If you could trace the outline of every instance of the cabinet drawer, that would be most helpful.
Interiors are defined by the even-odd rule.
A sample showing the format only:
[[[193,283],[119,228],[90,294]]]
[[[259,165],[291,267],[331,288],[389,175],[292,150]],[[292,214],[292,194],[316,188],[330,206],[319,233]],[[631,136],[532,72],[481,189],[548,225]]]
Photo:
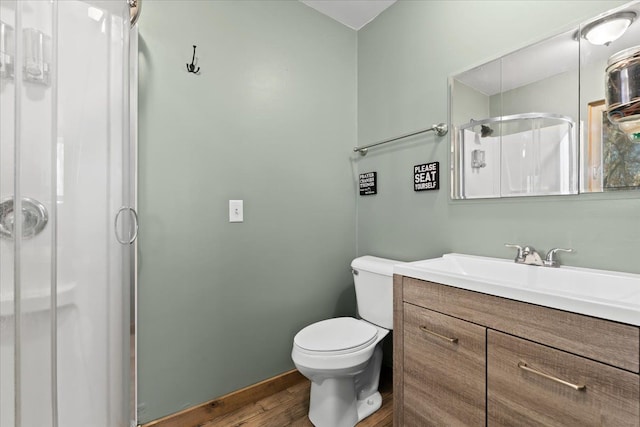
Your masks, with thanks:
[[[503,298],[420,280],[403,277],[403,301],[448,314],[504,332],[522,337],[634,372],[639,372],[640,350],[640,328],[634,326]]]
[[[467,425],[480,426],[485,424],[486,392],[486,328],[429,310],[404,303],[404,340],[403,375],[404,379],[403,396],[404,426],[459,425]]]
[[[636,374],[498,332],[489,330],[487,336],[487,419],[489,425],[522,426],[638,426],[640,399],[640,377]],[[584,386],[584,389],[575,390],[572,386]]]

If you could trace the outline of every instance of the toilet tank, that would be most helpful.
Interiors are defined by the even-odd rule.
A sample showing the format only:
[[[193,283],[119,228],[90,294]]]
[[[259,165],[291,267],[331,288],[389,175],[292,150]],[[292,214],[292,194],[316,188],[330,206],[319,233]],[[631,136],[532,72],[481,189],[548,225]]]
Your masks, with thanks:
[[[393,266],[402,262],[393,260],[371,256],[363,256],[353,260],[351,264],[354,280],[359,317],[383,328],[391,330],[393,326]]]

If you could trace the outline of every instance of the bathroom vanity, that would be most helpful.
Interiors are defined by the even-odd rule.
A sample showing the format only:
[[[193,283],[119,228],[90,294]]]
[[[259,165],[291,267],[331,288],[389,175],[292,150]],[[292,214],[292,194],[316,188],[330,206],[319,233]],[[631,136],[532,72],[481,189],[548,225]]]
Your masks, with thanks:
[[[557,269],[517,265],[505,260],[459,255],[460,259],[446,260],[454,271],[443,271],[428,266],[396,268],[394,285],[394,426],[452,425],[523,425],[638,426],[640,422],[640,332],[637,307],[640,302],[640,276],[621,273],[615,277],[594,269],[593,280],[611,280],[610,297],[579,297],[577,290],[558,289],[556,296],[537,282],[561,275],[567,284],[589,270],[564,267]],[[497,261],[486,270],[495,272],[496,283],[492,284],[471,264],[485,260]],[[524,284],[515,288],[506,280],[508,275]],[[500,276],[503,270],[513,270],[505,276]],[[591,310],[599,316],[585,314]],[[425,277],[439,278],[436,282]]]

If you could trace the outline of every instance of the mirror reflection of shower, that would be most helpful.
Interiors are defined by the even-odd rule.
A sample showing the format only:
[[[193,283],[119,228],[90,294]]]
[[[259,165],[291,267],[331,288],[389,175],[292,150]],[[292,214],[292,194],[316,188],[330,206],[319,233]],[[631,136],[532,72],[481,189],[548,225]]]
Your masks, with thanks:
[[[484,138],[492,135],[493,133],[493,129],[490,127],[486,125],[481,125],[481,137]]]
[[[486,167],[485,154],[485,150],[476,149],[472,151],[472,155],[471,166],[473,168],[482,168]]]
[[[575,123],[568,117],[551,113],[526,113],[497,117],[471,121],[458,127],[456,146],[459,180],[462,184],[461,195],[465,198],[496,197],[508,197],[528,195],[557,194],[574,194],[577,190],[577,169],[574,159],[576,150]]]

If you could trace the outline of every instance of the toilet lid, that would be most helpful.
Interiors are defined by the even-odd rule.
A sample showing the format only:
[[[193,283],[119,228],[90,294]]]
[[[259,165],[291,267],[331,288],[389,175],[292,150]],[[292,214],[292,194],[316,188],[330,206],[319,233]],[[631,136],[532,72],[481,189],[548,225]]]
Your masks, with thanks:
[[[355,351],[365,347],[373,342],[376,338],[378,334],[377,328],[367,322],[348,317],[342,317],[325,320],[310,325],[301,330],[294,338],[294,343],[299,347],[305,350],[318,352]]]

